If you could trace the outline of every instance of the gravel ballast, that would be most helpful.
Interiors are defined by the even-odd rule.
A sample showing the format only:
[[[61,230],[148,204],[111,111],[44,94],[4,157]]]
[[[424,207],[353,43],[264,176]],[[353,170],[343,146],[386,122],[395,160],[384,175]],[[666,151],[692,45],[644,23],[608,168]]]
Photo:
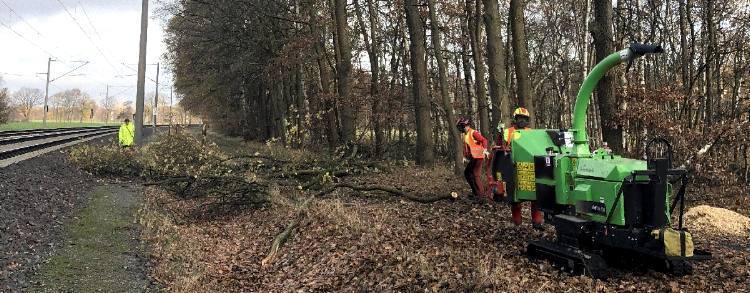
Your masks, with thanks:
[[[96,182],[94,178],[69,165],[65,151],[57,151],[0,169],[0,242],[0,291],[22,289],[28,286],[30,272],[46,257],[59,242],[63,226],[75,210],[85,199],[86,194]]]

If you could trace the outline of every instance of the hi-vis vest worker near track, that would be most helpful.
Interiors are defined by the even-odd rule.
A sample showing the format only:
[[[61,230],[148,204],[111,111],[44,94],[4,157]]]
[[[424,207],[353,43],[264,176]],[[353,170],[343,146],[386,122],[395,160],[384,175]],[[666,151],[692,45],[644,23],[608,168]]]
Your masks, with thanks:
[[[471,123],[467,118],[459,118],[456,124],[457,129],[463,133],[464,159],[464,163],[468,162],[464,172],[465,177],[472,190],[473,197],[487,196],[485,189],[485,184],[482,183],[481,178],[484,159],[489,157],[489,153],[487,150],[488,141],[484,138],[480,132],[475,130],[470,127]]]
[[[511,151],[511,142],[522,134],[515,130],[529,130],[530,113],[526,108],[520,107],[513,112],[513,121],[510,128],[504,130],[497,140],[496,145],[501,146],[506,152]],[[541,229],[543,221],[543,214],[537,206],[536,201],[531,201],[531,215],[533,228]],[[522,209],[520,201],[519,202],[511,203],[512,217],[513,222],[517,225],[521,224],[522,220],[521,211]],[[523,178],[518,178],[515,181],[516,184],[520,184]]]
[[[135,127],[133,123],[130,123],[129,119],[125,119],[123,124],[120,126],[119,133],[119,143],[121,147],[125,148],[133,146],[134,142]]]

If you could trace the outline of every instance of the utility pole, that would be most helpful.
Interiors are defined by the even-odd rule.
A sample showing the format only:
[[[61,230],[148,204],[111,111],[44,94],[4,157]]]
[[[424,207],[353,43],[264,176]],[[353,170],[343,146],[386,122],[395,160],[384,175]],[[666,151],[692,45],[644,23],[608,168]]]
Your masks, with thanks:
[[[73,61],[71,62],[82,63],[81,65],[53,79],[51,77],[51,62],[58,61],[49,56],[48,61],[48,69],[46,73],[38,73],[41,74],[46,74],[45,97],[44,101],[43,118],[43,126],[46,127],[47,125],[48,102],[49,98],[49,85],[53,82],[72,73],[81,68],[89,63],[89,61]]]
[[[48,101],[49,95],[50,72],[51,66],[51,62],[54,61],[51,57],[49,57],[48,62],[48,69],[46,75],[46,79],[45,96],[43,114],[43,127],[45,127],[46,129],[47,123]]]
[[[159,76],[160,66],[158,61],[156,64],[157,69],[156,78],[155,84],[156,83],[155,97],[154,98],[153,111],[152,116],[153,114],[153,127],[155,132],[157,125],[157,115],[158,107],[159,87]]]
[[[143,124],[144,120],[143,113],[144,107],[145,85],[146,57],[147,38],[148,18],[148,0],[142,0],[141,30],[140,39],[137,88],[135,124],[135,144],[140,146],[143,142]]]

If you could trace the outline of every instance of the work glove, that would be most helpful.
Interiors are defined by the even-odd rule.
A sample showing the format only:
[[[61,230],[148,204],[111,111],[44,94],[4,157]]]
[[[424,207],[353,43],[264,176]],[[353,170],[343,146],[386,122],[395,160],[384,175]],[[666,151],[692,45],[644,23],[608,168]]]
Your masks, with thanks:
[[[483,153],[485,159],[488,159],[490,154],[488,151],[488,150],[485,149]]]
[[[468,159],[464,157],[463,160],[463,164],[467,164],[469,160]]]

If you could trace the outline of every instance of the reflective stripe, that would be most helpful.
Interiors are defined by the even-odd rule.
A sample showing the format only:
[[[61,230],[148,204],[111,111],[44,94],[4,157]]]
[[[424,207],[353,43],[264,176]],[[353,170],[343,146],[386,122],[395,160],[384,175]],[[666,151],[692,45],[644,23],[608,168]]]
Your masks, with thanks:
[[[479,159],[484,157],[484,152],[485,150],[483,145],[476,141],[473,137],[475,130],[470,128],[467,132],[464,138],[464,142],[469,148],[472,158]]]
[[[513,136],[515,132],[515,127],[511,127],[504,130],[504,135],[506,146],[509,150],[511,147],[511,141],[513,140]]]

